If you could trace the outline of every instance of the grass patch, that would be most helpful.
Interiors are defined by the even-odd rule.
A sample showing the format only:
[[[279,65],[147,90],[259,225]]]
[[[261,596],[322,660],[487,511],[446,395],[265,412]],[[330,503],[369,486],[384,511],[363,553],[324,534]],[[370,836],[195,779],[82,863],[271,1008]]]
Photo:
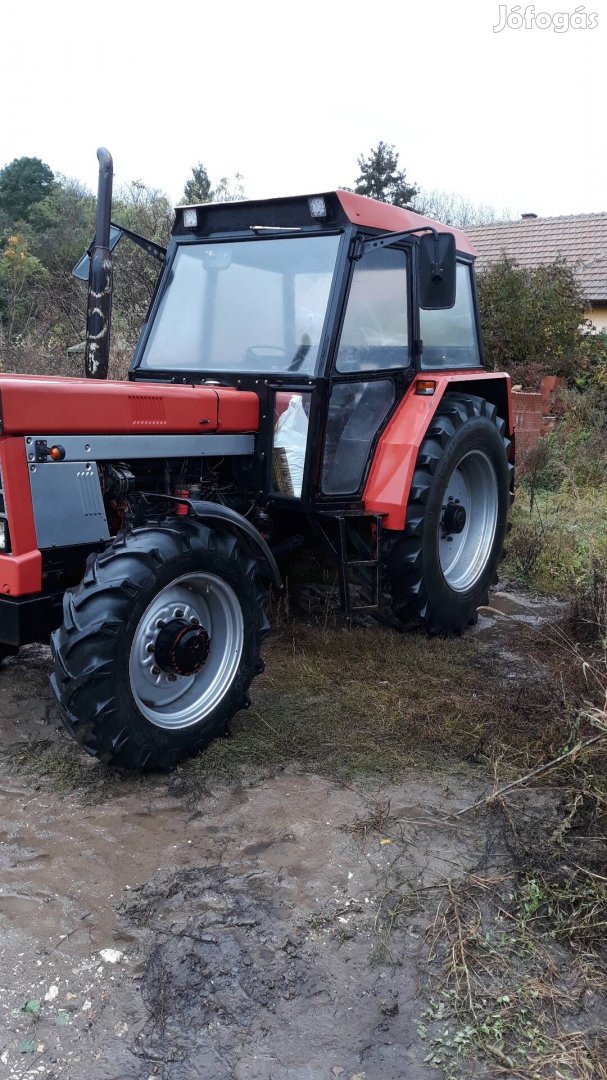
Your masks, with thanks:
[[[569,595],[585,588],[593,567],[597,562],[605,569],[607,565],[607,398],[604,385],[597,385],[584,393],[566,392],[562,395],[564,414],[555,431],[542,439],[517,464],[519,481],[516,501],[511,518],[513,527],[509,542],[508,570],[522,581],[543,591]]]
[[[60,795],[77,794],[84,802],[97,802],[120,793],[119,789],[145,785],[150,780],[143,775],[123,773],[87,756],[77,744],[64,737],[59,742],[55,739],[31,741],[16,744],[3,750],[2,759],[8,769],[20,772],[35,781],[38,787],[43,786]]]
[[[42,740],[34,742],[21,743],[7,749],[3,755],[11,767],[33,777],[43,778],[50,788],[60,794],[65,794],[74,790],[88,788],[96,783],[100,766],[84,757],[81,748],[74,743],[62,742],[59,746],[55,740]]]
[[[512,530],[508,539],[508,556],[505,567],[507,573],[542,592],[564,596],[571,596],[587,581],[593,564],[598,562],[607,567],[607,487],[579,489],[564,488],[557,491],[536,490],[531,500],[529,490],[521,485],[511,516]]]
[[[183,766],[184,777],[202,785],[218,778],[230,780],[263,769],[295,764],[346,781],[358,775],[393,777],[417,763],[433,763],[454,756],[488,764],[499,758],[503,770],[520,768],[559,747],[565,736],[561,720],[566,710],[562,702],[555,705],[552,675],[539,669],[532,685],[515,687],[499,669],[492,649],[472,639],[432,640],[421,634],[402,635],[377,626],[353,629],[316,627],[286,623],[269,639],[266,649],[267,673],[254,682],[251,709],[235,718],[232,738],[216,741],[203,754]],[[532,644],[544,653],[546,645],[535,637]]]

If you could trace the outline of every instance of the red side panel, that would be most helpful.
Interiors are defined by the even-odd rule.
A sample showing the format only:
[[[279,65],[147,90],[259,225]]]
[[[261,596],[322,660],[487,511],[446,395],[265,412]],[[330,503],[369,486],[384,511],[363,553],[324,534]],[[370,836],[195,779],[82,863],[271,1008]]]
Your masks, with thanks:
[[[254,432],[258,430],[259,424],[259,398],[254,392],[242,391],[223,387],[217,389],[216,393],[218,398],[218,419],[217,430],[222,433]]]
[[[0,375],[0,392],[3,434],[27,434],[56,432],[62,434],[195,433],[207,433],[221,428],[224,432],[256,431],[258,426],[258,397],[253,393],[221,388],[182,386],[30,376]]]
[[[487,373],[477,370],[439,373],[433,372],[423,373],[415,380],[385,429],[378,443],[363,496],[365,508],[370,513],[384,514],[384,524],[387,529],[400,530],[404,528],[407,503],[419,448],[443,395],[450,385],[474,381],[475,384],[497,379],[508,382],[508,431],[512,431],[510,391],[510,380],[503,373]],[[430,380],[436,383],[436,390],[430,397],[416,394],[416,384],[421,379],[425,381]],[[475,385],[475,393],[482,393]]]
[[[5,505],[9,523],[12,554],[7,556],[0,555],[0,593],[17,596],[40,592],[42,584],[42,562],[36,539],[24,440],[2,437],[0,441],[0,464]]]

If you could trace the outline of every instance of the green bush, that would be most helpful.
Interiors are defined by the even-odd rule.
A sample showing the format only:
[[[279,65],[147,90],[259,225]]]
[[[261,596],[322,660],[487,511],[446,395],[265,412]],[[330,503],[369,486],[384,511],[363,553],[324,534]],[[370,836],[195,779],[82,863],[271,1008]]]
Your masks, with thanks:
[[[580,370],[582,352],[585,348],[584,366],[593,366],[592,347],[586,340],[584,313],[587,306],[572,269],[561,260],[534,268],[524,268],[505,257],[478,276],[480,314],[487,366],[495,370],[508,370],[514,382],[535,390],[544,374],[563,375],[574,383]]]

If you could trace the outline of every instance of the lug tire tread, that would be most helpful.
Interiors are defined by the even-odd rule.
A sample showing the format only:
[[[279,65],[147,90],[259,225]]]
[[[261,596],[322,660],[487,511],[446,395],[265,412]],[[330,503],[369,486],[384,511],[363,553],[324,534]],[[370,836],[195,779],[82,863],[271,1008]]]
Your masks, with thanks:
[[[391,613],[391,621],[403,630],[422,625],[430,635],[459,634],[477,619],[476,607],[488,604],[489,595],[487,586],[481,586],[473,608],[462,613],[458,621],[449,624],[430,599],[423,572],[424,556],[423,537],[427,503],[431,493],[433,478],[448,445],[453,437],[467,421],[484,418],[494,425],[502,440],[505,454],[509,456],[510,440],[504,436],[505,422],[497,413],[495,405],[477,396],[452,393],[447,393],[441,402],[419,450],[410,491],[404,531],[386,536],[383,575],[386,587],[385,605]],[[508,462],[509,504],[513,502],[514,466]],[[491,584],[497,576],[491,573]]]
[[[268,591],[257,574],[257,563],[243,548],[235,535],[220,527],[212,528],[185,517],[179,524],[142,526],[119,538],[90,562],[80,585],[64,593],[62,625],[53,633],[50,643],[55,667],[50,681],[66,729],[88,753],[109,764],[139,770],[155,768],[170,769],[182,758],[195,754],[225,729],[234,713],[245,705],[251,680],[264,669],[259,647],[270,628],[264,608]],[[131,723],[117,687],[116,671],[120,641],[138,599],[143,613],[160,574],[161,588],[170,582],[170,566],[179,567],[183,560],[201,561],[184,572],[197,572],[209,558],[213,561],[210,571],[219,573],[222,566],[233,575],[233,583],[244,611],[242,593],[247,609],[248,627],[239,671],[224,697],[204,722],[175,732],[153,726],[138,711],[133,698],[129,704]],[[137,713],[137,722],[133,726],[132,713]]]

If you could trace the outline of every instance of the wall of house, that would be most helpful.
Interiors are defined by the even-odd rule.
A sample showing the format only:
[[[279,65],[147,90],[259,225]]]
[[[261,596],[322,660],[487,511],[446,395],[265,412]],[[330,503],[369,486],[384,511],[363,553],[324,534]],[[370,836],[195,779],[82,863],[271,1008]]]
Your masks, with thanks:
[[[603,305],[591,306],[586,313],[586,317],[592,321],[597,330],[607,330],[607,305]]]

